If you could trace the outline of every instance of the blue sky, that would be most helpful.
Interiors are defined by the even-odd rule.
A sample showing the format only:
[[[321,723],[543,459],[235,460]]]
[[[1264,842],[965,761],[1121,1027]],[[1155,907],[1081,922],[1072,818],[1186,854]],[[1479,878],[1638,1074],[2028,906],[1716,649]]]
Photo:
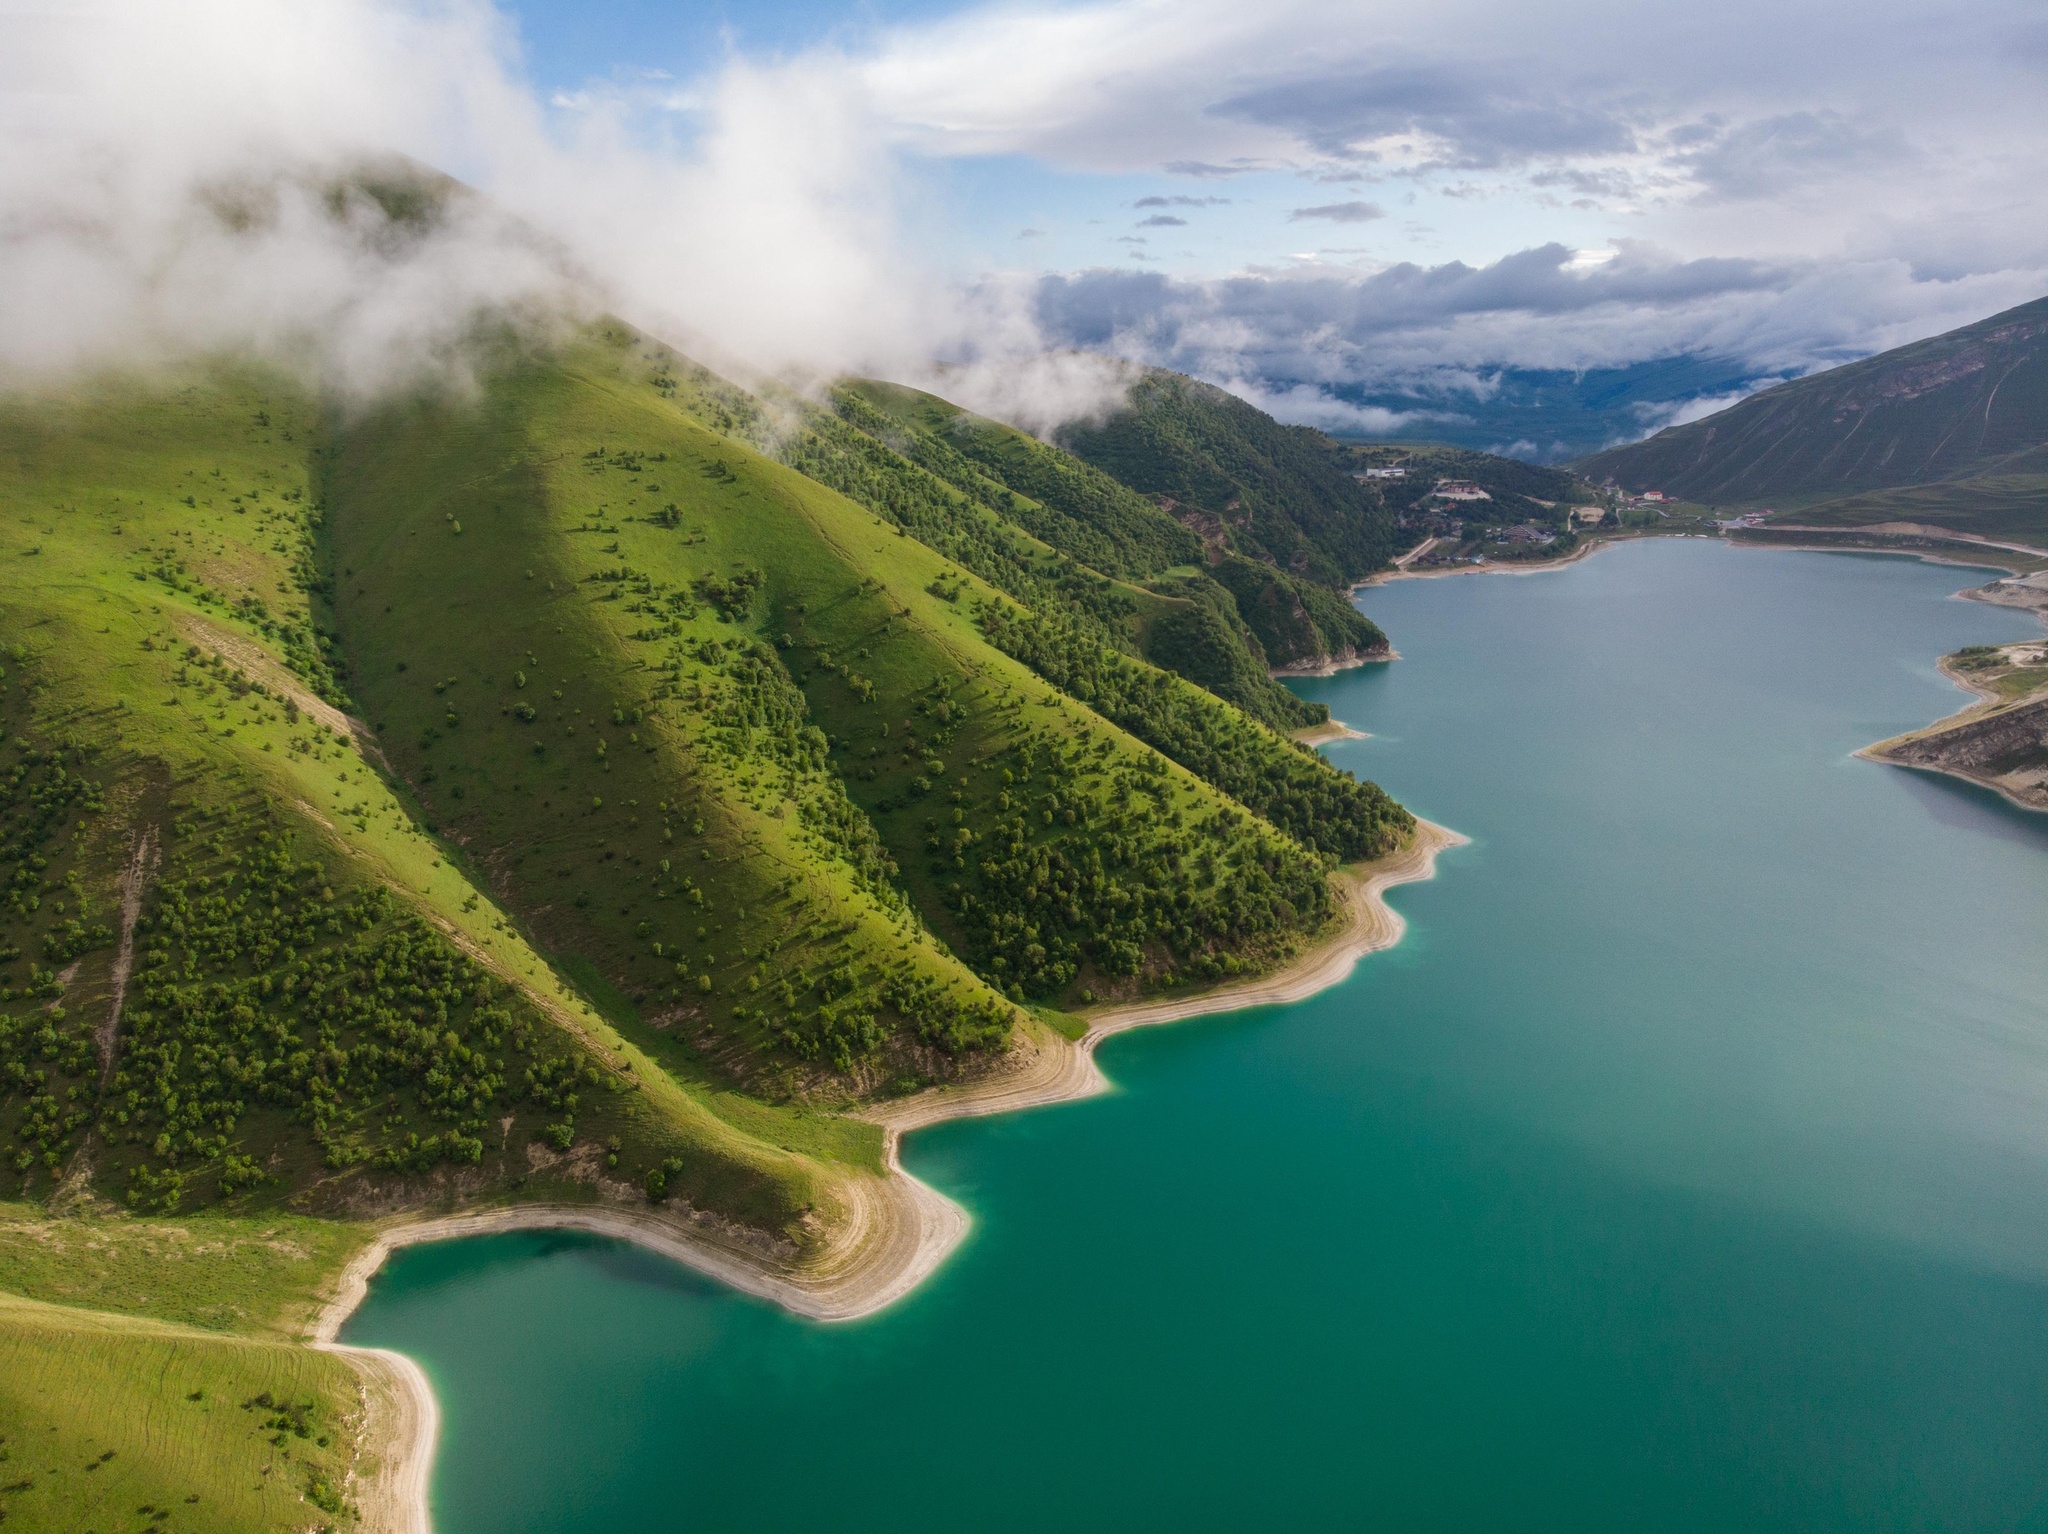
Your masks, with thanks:
[[[733,71],[779,72],[791,94],[841,90],[888,159],[890,217],[926,282],[1049,281],[1049,340],[1077,339],[1229,381],[1276,379],[1346,386],[1394,375],[1472,380],[1499,366],[1587,368],[1689,354],[1738,358],[1757,374],[1797,372],[1945,328],[2048,290],[2048,240],[2034,183],[2048,136],[2048,29],[2036,4],[1987,0],[1962,8],[1903,0],[1729,0],[1711,9],[1565,0],[1538,9],[1505,0],[1265,0],[1008,0],[998,5],[768,3],[736,7],[637,0],[519,0],[512,10],[535,88],[573,117],[591,90],[656,102],[655,71],[672,96],[643,115],[684,145],[710,121],[704,88]]]
[[[1188,175],[1157,166],[1093,169],[1024,152],[917,157],[909,169],[919,236],[961,270],[1037,267],[1067,270],[1106,265],[1200,275],[1258,267],[1297,268],[1305,264],[1367,267],[1392,261],[1488,261],[1532,242],[1530,208],[1501,206],[1461,185],[1400,187],[1390,196],[1366,196],[1297,167]],[[714,73],[730,58],[768,60],[819,51],[861,54],[937,22],[967,23],[994,8],[924,0],[878,0],[853,6],[773,0],[739,6],[675,0],[519,0],[503,8],[518,30],[524,71],[542,96],[566,100],[595,83],[643,83],[653,76],[685,83]],[[1599,250],[1617,226],[1599,213],[1560,205],[1541,210],[1542,238]]]
[[[753,0],[741,5],[685,3],[671,0],[524,0],[505,9],[518,21],[533,82],[548,90],[572,89],[616,71],[659,70],[682,77],[695,73],[730,46],[758,54],[793,53],[895,23],[926,21],[960,9],[956,4],[911,0],[881,0],[859,5],[826,5],[797,0]]]

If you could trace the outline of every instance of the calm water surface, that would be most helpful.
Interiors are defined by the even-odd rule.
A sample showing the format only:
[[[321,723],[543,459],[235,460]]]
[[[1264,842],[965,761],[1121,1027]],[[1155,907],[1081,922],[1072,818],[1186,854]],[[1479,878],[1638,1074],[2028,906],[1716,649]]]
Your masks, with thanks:
[[[1438,880],[1394,894],[1412,924],[1406,942],[1314,1001],[1125,1036],[1103,1050],[1115,1094],[1046,1112],[937,1127],[908,1143],[906,1162],[974,1212],[968,1244],[910,1301],[862,1324],[809,1325],[615,1243],[520,1234],[401,1253],[347,1333],[421,1359],[446,1409],[434,1504],[442,1534],[806,1530],[2048,1530],[2048,822],[1964,785],[1853,760],[1852,750],[1959,705],[1932,665],[1942,651],[2039,633],[2023,614],[1947,599],[1971,574],[1892,559],[1656,543],[1619,547],[1559,573],[1401,583],[1366,595],[1405,659],[1303,687],[1371,737],[1333,755],[1475,842],[1444,857]]]

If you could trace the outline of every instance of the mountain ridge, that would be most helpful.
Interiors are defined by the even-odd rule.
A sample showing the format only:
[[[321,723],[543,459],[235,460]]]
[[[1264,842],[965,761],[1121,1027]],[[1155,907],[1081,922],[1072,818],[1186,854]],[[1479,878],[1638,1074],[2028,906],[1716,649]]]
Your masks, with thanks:
[[[1763,507],[1814,525],[1842,527],[1901,521],[1932,523],[1986,536],[2048,533],[2048,297],[2006,310],[1959,329],[1759,392],[1725,410],[1629,446],[1591,455],[1576,465],[1587,477],[1635,491],[1656,489],[1691,501],[1730,508]]]

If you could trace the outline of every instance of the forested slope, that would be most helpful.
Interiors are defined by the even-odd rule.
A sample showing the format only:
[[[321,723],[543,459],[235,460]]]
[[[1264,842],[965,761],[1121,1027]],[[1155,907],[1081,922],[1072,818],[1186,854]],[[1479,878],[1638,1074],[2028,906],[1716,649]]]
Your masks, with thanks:
[[[263,1263],[312,1252],[323,1285],[378,1218],[516,1200],[663,1206],[694,1235],[785,1269],[830,1268],[886,1173],[876,1100],[1009,1067],[1082,1006],[1273,968],[1331,929],[1334,864],[1392,851],[1414,827],[1406,810],[1281,733],[1320,716],[1272,682],[1234,596],[1203,573],[1198,541],[1146,499],[1029,438],[981,443],[1009,477],[844,395],[835,408],[751,395],[615,321],[566,335],[481,337],[461,381],[343,403],[252,361],[212,356],[0,398],[0,1200],[1,1295],[0,1452],[29,1434],[56,1459],[0,1492],[9,1527],[92,1528],[124,1505],[140,1528],[345,1523],[366,1420],[346,1367],[247,1313]],[[198,1219],[217,1264],[194,1294],[154,1252]],[[399,226],[433,218],[434,198],[365,194]],[[1170,653],[1201,685],[1149,662]]]
[[[1034,1002],[1060,1005],[1253,970],[1284,959],[1329,919],[1328,863],[1387,851],[1412,823],[1397,806],[1221,699],[1133,654],[1145,633],[1222,596],[1164,596],[1091,570],[829,413],[784,466],[753,450],[737,391],[618,325],[546,355],[508,349],[478,392],[326,414],[282,378],[228,365],[194,366],[170,388],[119,381],[7,408],[0,635],[7,647],[4,869],[9,885],[0,1124],[18,1146],[0,1192],[41,1197],[68,1179],[146,1212],[220,1201],[344,1210],[573,1184],[647,1188],[803,1242],[842,1177],[875,1167],[876,1133],[832,1111],[999,1057]]]
[[[1200,518],[1180,519],[1166,506],[1073,455],[927,394],[893,385],[865,382],[842,389],[835,400],[840,418],[1085,567],[1133,582],[1165,600],[1140,616],[1131,649],[1283,729],[1320,721],[1326,714],[1263,680],[1265,671],[1385,651],[1386,637],[1348,602],[1309,579],[1261,561],[1245,561],[1223,580],[1216,566],[1234,558],[1230,542]]]
[[[1350,476],[1336,459],[1331,438],[1310,428],[1284,425],[1225,390],[1176,373],[1148,368],[1133,385],[1126,407],[1095,423],[1065,427],[1057,434],[1060,446],[1197,525],[1213,518],[1238,553],[1329,587],[1345,586],[1382,567],[1396,554],[1394,521],[1375,488]]]

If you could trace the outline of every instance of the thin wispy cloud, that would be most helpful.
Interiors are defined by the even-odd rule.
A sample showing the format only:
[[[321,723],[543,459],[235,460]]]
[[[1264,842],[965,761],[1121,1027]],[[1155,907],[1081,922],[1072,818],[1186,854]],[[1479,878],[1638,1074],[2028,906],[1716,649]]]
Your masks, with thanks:
[[[1289,215],[1290,222],[1317,220],[1349,224],[1361,223],[1386,218],[1385,210],[1376,203],[1358,200],[1295,208]]]

